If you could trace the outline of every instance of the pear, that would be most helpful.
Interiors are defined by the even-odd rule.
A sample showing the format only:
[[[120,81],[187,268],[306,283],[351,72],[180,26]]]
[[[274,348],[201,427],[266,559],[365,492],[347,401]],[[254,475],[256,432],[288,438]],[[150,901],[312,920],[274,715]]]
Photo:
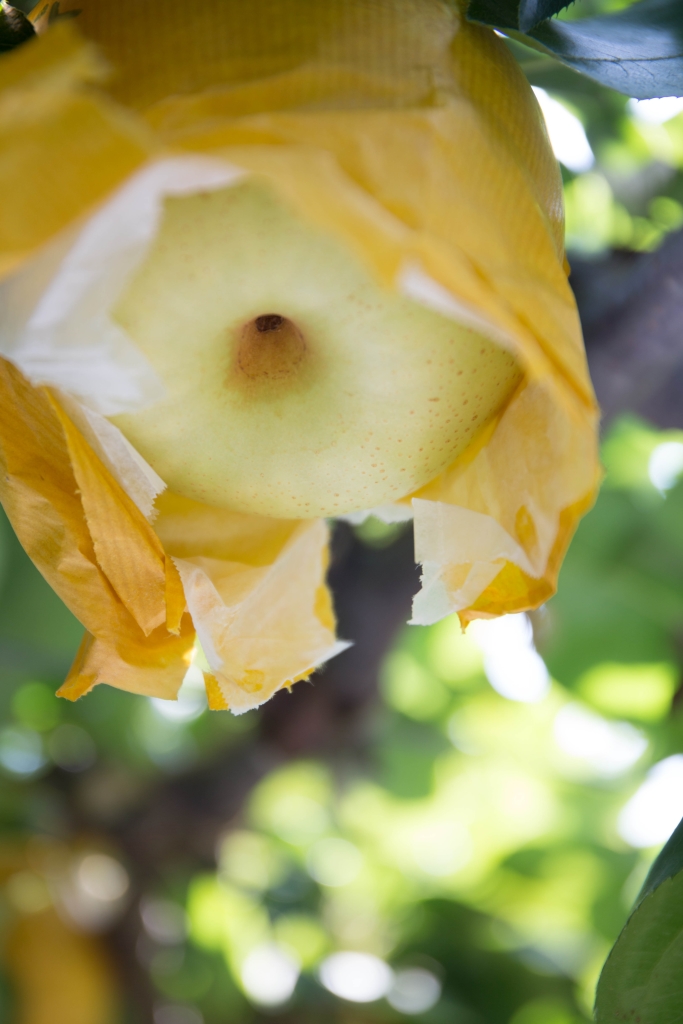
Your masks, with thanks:
[[[206,504],[272,517],[299,518],[338,515],[394,502],[429,482],[462,453],[515,389],[522,373],[513,357],[489,339],[383,286],[343,241],[305,221],[282,200],[268,181],[252,177],[222,190],[167,198],[158,233],[145,261],[116,306],[115,317],[158,372],[166,388],[166,398],[140,411],[110,417],[173,491]]]

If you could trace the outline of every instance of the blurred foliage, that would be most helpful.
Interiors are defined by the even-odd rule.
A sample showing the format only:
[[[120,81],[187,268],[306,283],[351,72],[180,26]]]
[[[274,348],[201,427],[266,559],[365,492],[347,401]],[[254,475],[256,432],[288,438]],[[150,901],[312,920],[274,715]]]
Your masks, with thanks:
[[[82,938],[60,962],[91,979],[92,1006],[82,1019],[89,1024],[144,1020],[120,976],[115,999],[109,991],[116,962],[106,935],[135,899],[133,952],[155,992],[157,1024],[281,1021],[397,1021],[412,1016],[429,1024],[578,1024],[589,1019],[595,981],[657,848],[681,815],[683,787],[653,790],[652,765],[677,767],[683,736],[683,718],[677,709],[683,617],[683,438],[624,416],[604,440],[605,483],[598,504],[581,525],[563,571],[559,593],[534,619],[534,637],[553,679],[533,701],[505,698],[491,686],[501,682],[487,662],[487,647],[476,630],[463,635],[455,618],[426,629],[407,626],[383,665],[380,704],[372,717],[364,755],[291,762],[273,770],[252,790],[237,820],[227,821],[214,866],[191,862],[160,863],[153,879],[142,877],[110,825],[138,807],[163,779],[179,779],[227,745],[250,738],[258,717],[208,713],[191,671],[178,705],[135,697],[102,687],[73,706],[52,696],[80,631],[35,572],[3,522],[0,614],[4,683],[0,759],[2,925],[7,946],[0,997],[7,1005],[45,977],[45,954],[34,959],[26,949],[43,950],[46,924]],[[367,954],[370,1000],[360,1002],[337,951]],[[649,784],[649,813],[632,823],[628,809]],[[365,527],[368,544],[392,539]],[[394,969],[393,982],[379,976],[385,962]],[[13,1018],[37,1024],[41,1016]]]
[[[565,188],[568,250],[583,254],[597,254],[614,247],[642,251],[655,250],[667,233],[683,227],[683,103],[675,100],[638,102],[603,87],[540,53],[514,42],[507,42],[533,86],[544,89],[578,119],[585,131],[594,159],[593,165],[578,172],[562,166]],[[567,10],[566,15],[589,6],[587,0]],[[606,10],[610,5],[593,3]]]

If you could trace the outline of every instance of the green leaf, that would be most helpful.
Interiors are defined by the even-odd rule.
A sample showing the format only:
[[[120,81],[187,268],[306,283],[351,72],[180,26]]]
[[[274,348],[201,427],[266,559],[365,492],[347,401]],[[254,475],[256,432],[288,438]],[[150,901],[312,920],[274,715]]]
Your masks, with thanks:
[[[556,15],[570,4],[573,0],[520,0],[519,9],[519,28],[526,33],[541,22]]]
[[[681,978],[683,966],[683,830],[683,821],[674,832],[654,863],[638,898],[635,909],[621,933],[604,967],[598,984],[596,1002],[596,1021],[605,1023],[619,1020],[642,1021],[648,1024],[680,1024],[683,1020],[683,1007]]]
[[[570,4],[573,0],[472,0],[468,14],[470,19],[502,27],[502,26],[527,32],[537,24],[555,15]]]
[[[572,22],[546,22],[534,29],[531,35],[544,49],[575,69],[622,93],[639,98],[647,98],[683,94],[683,6],[679,0],[642,0],[619,13]]]
[[[661,884],[674,876],[683,869],[683,819],[676,828],[652,865],[636,901],[636,908]]]
[[[468,19],[474,21],[504,29],[519,29],[519,12],[520,0],[471,0],[467,15]]]
[[[475,0],[470,7],[469,17],[504,30],[521,42],[553,56],[575,70],[619,92],[638,98],[683,95],[683,4],[678,0],[642,0],[619,12],[575,21],[545,20],[526,33],[521,30],[521,14],[517,20],[517,25],[513,24],[512,14],[515,4],[512,0]],[[529,7],[543,0],[527,0]]]

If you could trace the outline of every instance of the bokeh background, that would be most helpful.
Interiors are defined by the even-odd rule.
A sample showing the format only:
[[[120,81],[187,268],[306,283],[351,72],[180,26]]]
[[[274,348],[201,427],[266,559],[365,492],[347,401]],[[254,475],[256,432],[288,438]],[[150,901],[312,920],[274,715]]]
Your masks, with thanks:
[[[318,676],[243,717],[207,711],[198,663],[189,670],[178,704],[132,696],[102,686],[74,705],[53,696],[79,643],[81,629],[33,568],[3,518],[0,531],[0,1020],[16,1024],[366,1024],[414,1020],[430,1024],[580,1024],[589,1020],[597,975],[656,853],[683,813],[683,409],[680,403],[683,354],[683,99],[631,102],[516,44],[511,44],[538,94],[565,180],[568,249],[598,393],[605,410],[603,446],[605,480],[599,500],[580,527],[561,574],[559,594],[537,613],[473,625],[464,636],[453,618],[429,628],[405,626],[417,581],[410,530],[369,520],[361,527],[335,526],[331,574],[342,635],[356,644]],[[562,15],[570,18],[627,5],[584,0]]]

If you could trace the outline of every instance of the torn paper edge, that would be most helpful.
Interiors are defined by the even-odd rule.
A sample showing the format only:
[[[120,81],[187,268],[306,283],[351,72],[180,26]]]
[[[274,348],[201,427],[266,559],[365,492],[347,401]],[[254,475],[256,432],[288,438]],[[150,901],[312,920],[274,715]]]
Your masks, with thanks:
[[[322,520],[315,520],[290,538],[261,580],[245,598],[234,605],[226,605],[209,575],[190,559],[173,558],[181,577],[189,611],[205,658],[232,712],[237,715],[259,706],[290,681],[309,673],[350,646],[350,642],[335,640],[333,631],[316,619],[313,625],[318,637],[312,636],[314,644],[306,650],[298,664],[294,660],[286,678],[253,692],[249,692],[229,677],[226,671],[226,660],[217,647],[225,645],[224,654],[228,653],[230,642],[239,645],[268,641],[267,632],[257,637],[243,632],[242,619],[245,609],[259,605],[259,592],[272,585],[270,577],[276,566],[282,571],[291,563],[294,571],[301,557],[300,553],[311,541],[310,532],[325,531],[316,540],[327,542],[327,529]],[[275,642],[284,647],[290,646],[286,638]],[[242,672],[249,671],[249,665],[245,664],[240,667]],[[270,612],[277,608],[277,603],[270,605]]]
[[[258,699],[254,699],[256,695],[249,694],[235,683],[219,672],[214,672],[215,677],[232,714],[238,716],[261,706],[272,698],[276,692],[286,687],[286,682],[265,695],[258,695]],[[339,655],[352,646],[352,642],[338,640],[331,646],[319,649],[314,655],[314,662],[299,674],[300,676],[312,674],[333,658]]]
[[[167,485],[117,427],[105,418],[63,393],[58,393],[60,403],[93,450],[149,522],[153,522],[157,514],[155,503],[157,497],[165,490]]]
[[[413,499],[415,518],[415,558],[423,569],[422,588],[414,598],[411,625],[430,625],[450,614],[471,606],[502,569],[506,561],[516,564],[526,573],[535,577],[539,576],[537,567],[532,565],[526,553],[516,540],[491,516],[456,505],[422,499]],[[452,566],[469,565],[469,572],[463,584],[456,590],[447,587],[442,575]]]

